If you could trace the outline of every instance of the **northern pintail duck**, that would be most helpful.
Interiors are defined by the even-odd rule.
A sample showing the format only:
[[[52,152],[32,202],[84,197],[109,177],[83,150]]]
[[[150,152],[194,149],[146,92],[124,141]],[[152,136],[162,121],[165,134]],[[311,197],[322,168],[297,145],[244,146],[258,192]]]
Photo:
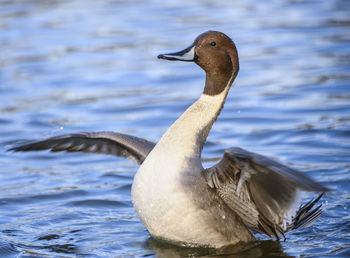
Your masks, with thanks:
[[[327,188],[296,171],[266,157],[236,147],[225,150],[223,157],[215,166],[204,169],[201,160],[201,153],[211,128],[223,107],[229,90],[239,70],[239,62],[236,47],[233,41],[223,33],[215,31],[209,31],[198,36],[192,45],[180,52],[158,55],[159,59],[176,60],[194,62],[206,72],[206,79],[203,93],[165,133],[157,144],[130,135],[108,132],[69,134],[27,144],[12,148],[15,151],[43,150],[77,152],[77,151],[110,154],[132,158],[141,164],[135,176],[132,188],[132,201],[138,215],[152,236],[158,239],[186,246],[203,246],[217,248],[232,244],[254,240],[253,230],[278,239],[290,230],[311,225],[321,214],[320,206],[313,208]],[[322,193],[315,199],[300,207],[300,194],[303,190]]]

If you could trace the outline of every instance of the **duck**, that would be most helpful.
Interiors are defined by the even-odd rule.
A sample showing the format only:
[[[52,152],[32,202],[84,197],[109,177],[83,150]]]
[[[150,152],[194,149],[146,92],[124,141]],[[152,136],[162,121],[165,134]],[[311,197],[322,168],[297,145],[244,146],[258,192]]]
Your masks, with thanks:
[[[138,216],[153,238],[181,246],[219,248],[243,242],[254,241],[256,232],[277,240],[284,239],[287,232],[296,229],[310,226],[320,217],[322,204],[315,206],[328,188],[299,172],[265,156],[236,147],[226,149],[221,159],[211,167],[204,168],[202,164],[202,151],[209,133],[224,106],[229,91],[239,71],[239,59],[236,46],[230,37],[219,31],[208,31],[199,35],[190,46],[181,51],[158,55],[159,59],[176,61],[193,62],[202,68],[206,75],[204,89],[200,97],[174,122],[157,143],[127,134],[112,132],[89,132],[61,135],[12,147],[12,151],[36,151],[41,150],[98,153],[130,158],[140,165],[134,177],[131,192],[132,202]],[[301,197],[304,192],[318,193],[317,197],[301,205]]]

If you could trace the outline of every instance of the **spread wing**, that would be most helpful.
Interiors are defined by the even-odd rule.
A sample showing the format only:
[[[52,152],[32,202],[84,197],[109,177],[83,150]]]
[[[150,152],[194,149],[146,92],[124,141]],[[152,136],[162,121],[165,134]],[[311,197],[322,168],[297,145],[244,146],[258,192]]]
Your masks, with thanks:
[[[310,225],[320,216],[321,212],[320,205],[312,210],[312,208],[321,197],[322,193],[316,200],[312,201],[301,207],[299,194],[300,190],[306,191],[323,192],[327,191],[328,189],[304,175],[275,161],[261,155],[246,151],[240,148],[230,148],[225,151],[224,156],[216,165],[210,168],[203,170],[202,173],[209,186],[214,189],[227,205],[239,215],[247,226],[251,227],[269,236],[273,236],[279,239],[279,233],[284,237],[284,233],[299,227],[306,227]]]
[[[132,159],[141,164],[156,144],[141,138],[119,133],[107,132],[97,132],[95,133],[84,133],[70,134],[49,138],[41,141],[37,141],[11,148],[10,151],[26,151],[49,150],[53,152],[63,151],[72,152],[80,152],[97,153],[108,154],[118,156],[127,157]]]

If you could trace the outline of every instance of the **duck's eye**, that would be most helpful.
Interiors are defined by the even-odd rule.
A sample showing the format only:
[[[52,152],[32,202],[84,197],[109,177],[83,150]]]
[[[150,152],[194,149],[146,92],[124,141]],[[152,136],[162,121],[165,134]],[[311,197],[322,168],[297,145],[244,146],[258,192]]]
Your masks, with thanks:
[[[212,46],[216,46],[216,41],[215,43],[214,41],[209,44]]]

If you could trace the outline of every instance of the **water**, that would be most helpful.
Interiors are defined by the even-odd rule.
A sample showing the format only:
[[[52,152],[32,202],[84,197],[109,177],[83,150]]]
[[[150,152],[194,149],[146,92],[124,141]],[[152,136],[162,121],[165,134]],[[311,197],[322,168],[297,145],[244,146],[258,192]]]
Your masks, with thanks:
[[[168,62],[155,59],[157,54],[182,49],[190,44],[197,35],[209,29],[220,30],[231,36],[237,44],[240,56],[241,70],[228,97],[225,108],[210,135],[204,153],[204,158],[220,158],[225,148],[237,146],[273,157],[299,170],[332,189],[323,199],[325,210],[321,218],[313,227],[288,233],[286,242],[275,242],[259,236],[260,241],[235,247],[225,251],[235,257],[258,257],[262,255],[316,257],[335,255],[342,257],[350,255],[350,49],[350,1],[253,1],[156,1],[79,1],[10,1],[0,0],[0,257],[77,256],[142,256],[177,257],[215,254],[214,250],[181,248],[154,241],[141,223],[132,206],[130,198],[130,188],[137,165],[128,160],[108,156],[78,153],[10,153],[5,150],[19,142],[72,132],[108,130],[127,133],[156,141],[172,123],[201,93],[204,77],[203,70],[190,63]]]

